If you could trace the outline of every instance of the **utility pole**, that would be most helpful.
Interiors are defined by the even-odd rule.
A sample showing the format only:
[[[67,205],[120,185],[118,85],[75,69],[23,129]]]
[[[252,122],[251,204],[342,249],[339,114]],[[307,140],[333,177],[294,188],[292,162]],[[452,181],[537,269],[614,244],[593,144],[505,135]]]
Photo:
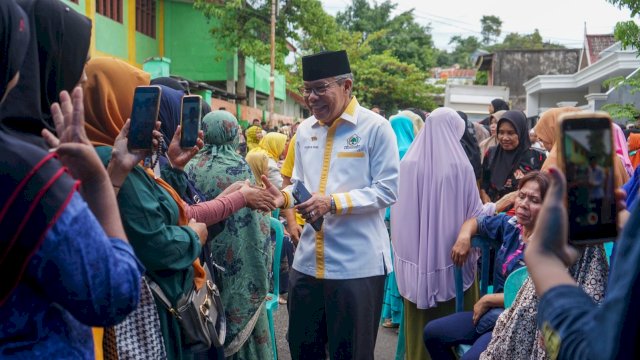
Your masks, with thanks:
[[[271,31],[270,44],[271,48],[270,71],[270,77],[269,110],[269,115],[268,126],[273,129],[274,123],[274,118],[275,96],[275,36],[276,16],[276,12],[277,0],[271,0],[272,7],[271,12]]]

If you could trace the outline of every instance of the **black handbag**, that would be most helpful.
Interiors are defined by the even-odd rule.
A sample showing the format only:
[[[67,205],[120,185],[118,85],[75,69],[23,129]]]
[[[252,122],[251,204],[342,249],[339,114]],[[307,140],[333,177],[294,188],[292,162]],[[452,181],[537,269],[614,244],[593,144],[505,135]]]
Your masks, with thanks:
[[[225,314],[219,290],[214,281],[208,266],[204,266],[206,277],[205,285],[199,290],[193,288],[178,301],[175,307],[173,306],[159,286],[154,282],[150,282],[149,285],[154,294],[167,309],[178,321],[181,327],[182,338],[183,346],[193,352],[200,352],[208,350],[212,346],[220,347],[224,344],[226,333],[226,321]]]

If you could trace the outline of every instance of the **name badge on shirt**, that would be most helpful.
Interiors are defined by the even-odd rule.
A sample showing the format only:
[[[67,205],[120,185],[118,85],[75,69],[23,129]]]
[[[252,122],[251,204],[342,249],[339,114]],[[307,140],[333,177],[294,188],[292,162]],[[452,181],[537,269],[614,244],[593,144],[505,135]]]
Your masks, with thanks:
[[[365,153],[361,151],[356,151],[358,152],[338,152],[337,155],[338,158],[363,158],[365,155]]]

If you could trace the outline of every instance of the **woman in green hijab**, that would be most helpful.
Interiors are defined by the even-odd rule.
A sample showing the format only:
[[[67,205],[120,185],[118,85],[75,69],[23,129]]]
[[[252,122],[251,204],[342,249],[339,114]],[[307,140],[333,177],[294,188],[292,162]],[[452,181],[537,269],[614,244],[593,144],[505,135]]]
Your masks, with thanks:
[[[224,348],[226,358],[239,359],[273,359],[265,301],[269,287],[268,274],[272,262],[269,217],[245,207],[226,219],[224,230],[209,243],[213,260],[226,270],[222,273],[221,293],[227,320],[227,335]],[[234,182],[248,180],[255,183],[251,170],[245,161],[236,151],[239,141],[239,128],[237,120],[231,113],[224,111],[215,111],[206,115],[202,122],[205,145],[184,169],[188,175],[208,200],[216,197]]]

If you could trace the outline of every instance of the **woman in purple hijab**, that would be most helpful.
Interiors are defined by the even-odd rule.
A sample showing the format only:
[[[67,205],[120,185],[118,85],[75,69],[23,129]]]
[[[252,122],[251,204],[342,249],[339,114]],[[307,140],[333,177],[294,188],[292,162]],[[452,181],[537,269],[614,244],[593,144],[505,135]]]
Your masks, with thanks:
[[[466,220],[484,214],[492,214],[496,207],[490,203],[483,207],[476,184],[474,172],[460,143],[465,130],[465,121],[451,108],[438,108],[426,119],[424,127],[400,163],[398,200],[391,210],[391,225],[396,277],[400,293],[403,297],[405,306],[406,356],[410,359],[430,359],[422,341],[422,330],[429,321],[455,312],[455,293],[454,266],[450,254],[461,226]],[[472,305],[478,294],[474,285],[475,267],[478,256],[474,254],[468,258],[462,269],[466,304]]]

